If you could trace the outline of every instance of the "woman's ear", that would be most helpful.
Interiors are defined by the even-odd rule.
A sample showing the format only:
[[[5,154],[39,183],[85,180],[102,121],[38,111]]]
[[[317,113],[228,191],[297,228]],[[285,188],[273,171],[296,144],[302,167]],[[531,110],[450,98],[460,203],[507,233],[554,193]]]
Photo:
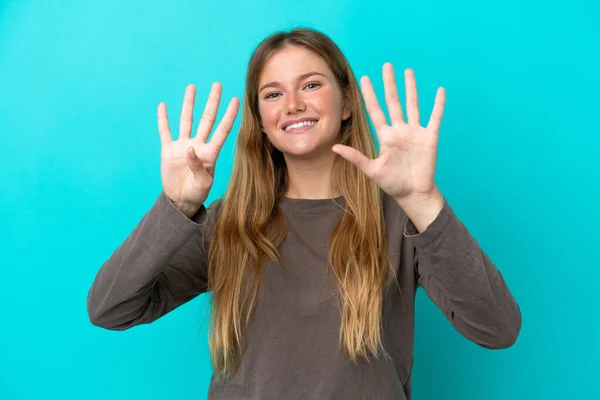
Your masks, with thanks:
[[[344,92],[343,101],[342,116],[342,120],[347,120],[351,115],[351,107],[350,90],[348,87]]]

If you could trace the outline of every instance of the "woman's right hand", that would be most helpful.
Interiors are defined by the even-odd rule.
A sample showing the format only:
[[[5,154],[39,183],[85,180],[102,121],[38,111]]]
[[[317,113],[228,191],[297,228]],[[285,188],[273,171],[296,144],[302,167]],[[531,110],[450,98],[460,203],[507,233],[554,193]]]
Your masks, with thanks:
[[[207,103],[195,136],[191,137],[193,118],[193,112],[196,89],[194,85],[190,85],[186,88],[180,121],[179,137],[174,142],[169,126],[165,102],[158,105],[158,124],[161,142],[161,178],[164,192],[173,204],[188,217],[192,217],[204,203],[208,196],[213,183],[216,162],[221,149],[235,121],[239,106],[239,98],[232,98],[224,116],[211,139],[207,142],[215,121],[220,101],[222,88],[220,83],[216,82],[212,86]]]

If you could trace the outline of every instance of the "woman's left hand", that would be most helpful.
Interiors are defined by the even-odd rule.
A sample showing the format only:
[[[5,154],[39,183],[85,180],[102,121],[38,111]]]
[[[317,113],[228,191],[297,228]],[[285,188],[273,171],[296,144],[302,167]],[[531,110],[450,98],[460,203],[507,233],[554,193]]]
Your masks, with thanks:
[[[345,145],[336,144],[332,150],[358,167],[384,191],[399,202],[414,198],[425,199],[439,193],[434,180],[438,142],[438,135],[445,105],[445,90],[440,87],[437,92],[432,113],[427,127],[421,127],[415,75],[411,68],[405,71],[406,103],[408,124],[404,119],[393,70],[391,63],[385,63],[383,67],[385,98],[391,122],[387,123],[386,118],[379,104],[370,81],[366,76],[361,79],[361,87],[367,110],[374,125],[380,146],[379,156],[375,159],[369,159],[357,150]]]

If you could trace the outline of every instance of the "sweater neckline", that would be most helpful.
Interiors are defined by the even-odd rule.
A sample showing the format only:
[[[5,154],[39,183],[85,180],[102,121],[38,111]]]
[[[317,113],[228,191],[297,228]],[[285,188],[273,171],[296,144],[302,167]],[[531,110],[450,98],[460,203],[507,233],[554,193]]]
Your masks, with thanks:
[[[285,196],[280,202],[280,206],[283,210],[296,213],[320,213],[338,210],[345,207],[345,200],[343,196],[339,196],[334,198],[318,199],[292,198]]]

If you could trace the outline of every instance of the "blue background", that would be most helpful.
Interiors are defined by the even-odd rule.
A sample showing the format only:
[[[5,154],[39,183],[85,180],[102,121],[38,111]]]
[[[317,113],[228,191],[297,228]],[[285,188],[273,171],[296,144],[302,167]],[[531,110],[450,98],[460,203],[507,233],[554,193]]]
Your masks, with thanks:
[[[357,76],[371,75],[382,101],[381,65],[391,60],[398,71],[410,66],[416,70],[422,114],[428,117],[438,85],[447,89],[447,105],[441,132],[436,181],[454,209],[504,275],[523,312],[523,327],[516,345],[505,351],[486,351],[458,335],[421,289],[418,296],[413,399],[600,399],[600,355],[597,294],[600,275],[598,256],[599,197],[600,3],[594,0],[557,1],[553,0],[453,1],[264,1],[251,4],[240,1],[19,1],[0,2],[0,258],[0,399],[205,399],[210,375],[205,318],[207,297],[203,295],[149,326],[141,326],[125,332],[110,332],[90,325],[86,312],[86,294],[98,268],[135,226],[160,192],[159,156],[160,146],[156,123],[156,104],[166,100],[175,133],[185,85],[194,82],[198,88],[197,108],[203,105],[213,80],[223,82],[225,102],[232,96],[242,96],[246,63],[254,47],[271,31],[304,25],[320,29],[332,37],[347,55]],[[210,201],[223,193],[231,172],[234,133],[223,148]]]

